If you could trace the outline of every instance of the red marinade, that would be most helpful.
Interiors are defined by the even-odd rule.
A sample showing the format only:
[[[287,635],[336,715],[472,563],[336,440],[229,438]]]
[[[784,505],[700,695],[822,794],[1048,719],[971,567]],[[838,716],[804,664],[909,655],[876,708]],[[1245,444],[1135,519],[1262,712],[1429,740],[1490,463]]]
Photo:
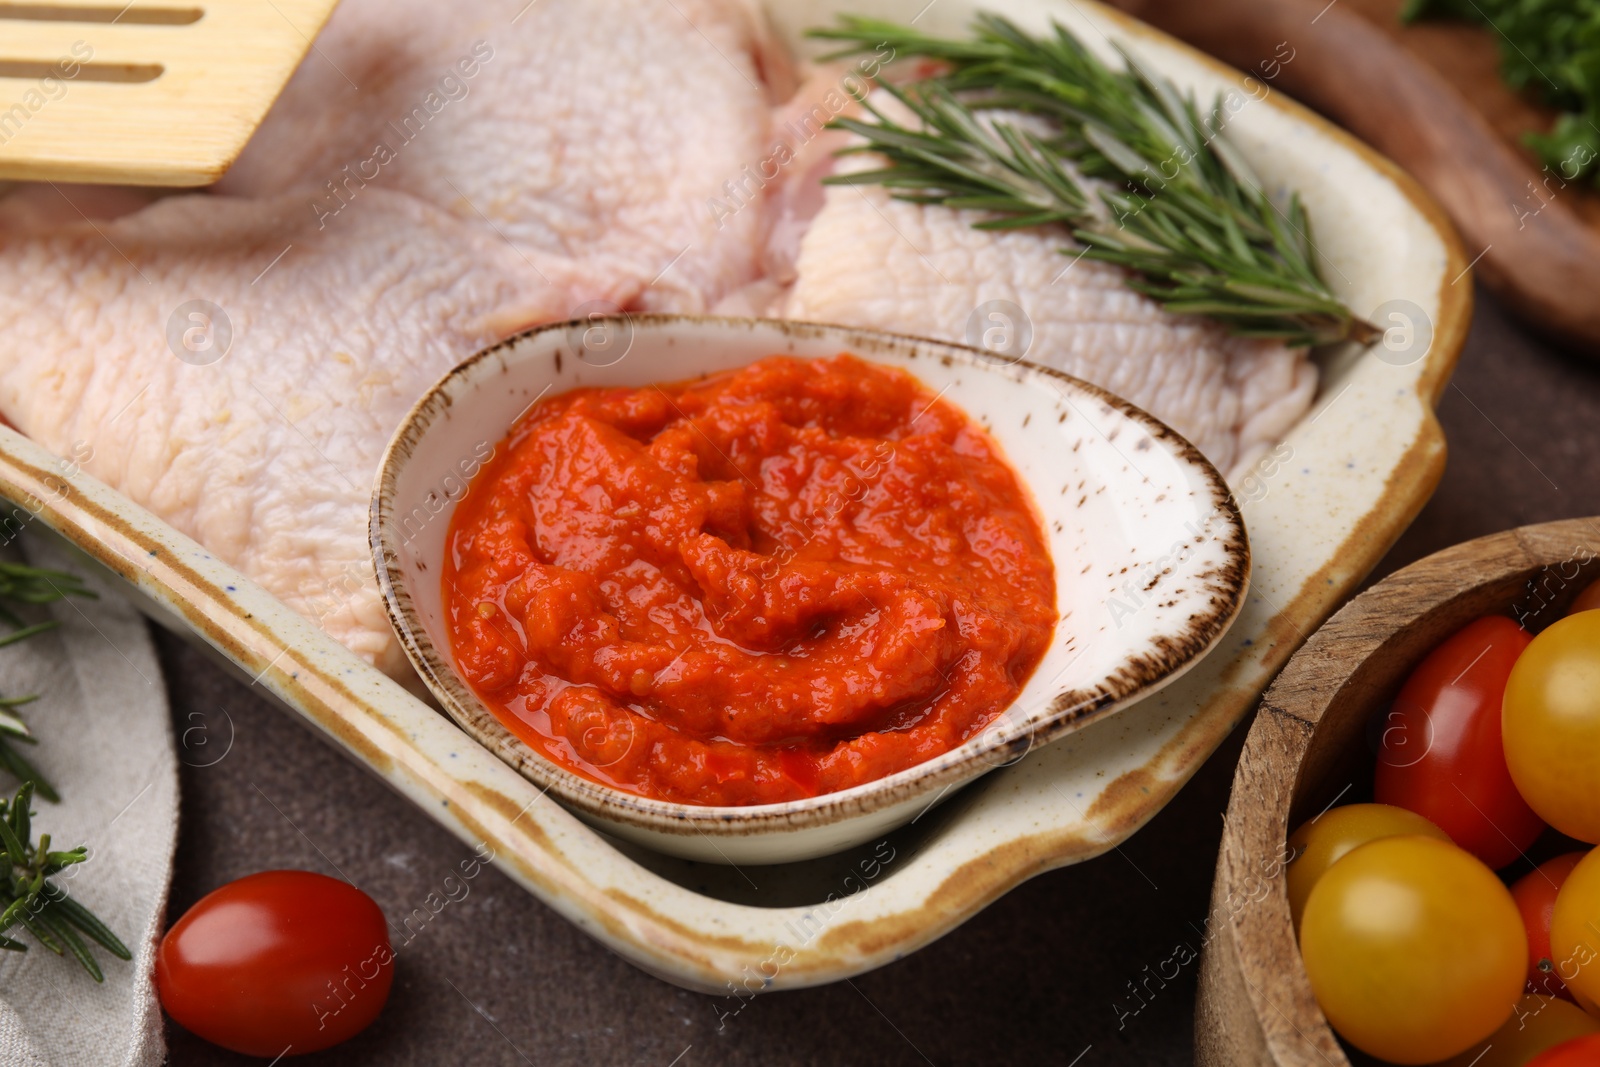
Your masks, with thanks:
[[[1056,620],[1053,564],[1027,494],[984,430],[906,373],[842,355],[824,361],[773,357],[713,378],[637,389],[580,389],[542,401],[497,446],[452,518],[443,583],[454,656],[468,683],[516,736],[579,775],[637,795],[708,806],[773,803],[842,790],[907,768],[962,744],[1011,704],[1048,647]]]

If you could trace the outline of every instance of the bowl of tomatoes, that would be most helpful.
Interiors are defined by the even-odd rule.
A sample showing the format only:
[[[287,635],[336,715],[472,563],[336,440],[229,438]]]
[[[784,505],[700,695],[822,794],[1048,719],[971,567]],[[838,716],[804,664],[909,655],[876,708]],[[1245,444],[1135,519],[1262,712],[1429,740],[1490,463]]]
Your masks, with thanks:
[[[1352,600],[1305,643],[1263,697],[1236,770],[1203,943],[1196,1025],[1196,1061],[1203,1065],[1449,1064],[1460,1067],[1565,1067],[1600,1063],[1600,671],[1600,519],[1529,526],[1453,547],[1399,571]]]

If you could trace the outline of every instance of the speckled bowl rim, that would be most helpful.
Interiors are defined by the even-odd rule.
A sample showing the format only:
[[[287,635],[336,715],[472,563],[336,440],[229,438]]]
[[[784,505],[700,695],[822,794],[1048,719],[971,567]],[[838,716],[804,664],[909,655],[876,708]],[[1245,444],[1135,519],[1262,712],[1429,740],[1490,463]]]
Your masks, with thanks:
[[[1199,476],[1194,486],[1198,506],[1212,505],[1214,539],[1222,543],[1225,561],[1206,610],[1189,616],[1187,634],[1170,636],[1158,654],[1137,662],[1124,659],[1099,687],[1056,692],[1044,714],[985,731],[962,746],[889,776],[841,791],[784,803],[742,806],[703,806],[660,801],[629,794],[569,772],[519,739],[483,704],[459,676],[448,654],[437,649],[420,623],[392,534],[396,483],[431,424],[454,406],[453,389],[485,362],[535,336],[573,328],[575,321],[549,323],[525,330],[468,358],[440,379],[409,411],[384,452],[369,512],[369,538],[385,607],[407,657],[453,721],[505,762],[579,812],[668,834],[726,836],[809,829],[864,815],[963,784],[1127,706],[1177,679],[1215,647],[1245,604],[1252,561],[1242,515],[1222,475],[1187,439],[1141,408],[1099,386],[1025,359],[1001,366],[969,346],[881,331],[814,322],[693,315],[621,315],[633,332],[677,325],[776,332],[795,339],[837,338],[844,351],[870,347],[900,352],[909,359],[930,356],[1007,377],[1023,387],[1032,378],[1050,379],[1106,405],[1137,424]],[[752,348],[752,360],[769,353]]]

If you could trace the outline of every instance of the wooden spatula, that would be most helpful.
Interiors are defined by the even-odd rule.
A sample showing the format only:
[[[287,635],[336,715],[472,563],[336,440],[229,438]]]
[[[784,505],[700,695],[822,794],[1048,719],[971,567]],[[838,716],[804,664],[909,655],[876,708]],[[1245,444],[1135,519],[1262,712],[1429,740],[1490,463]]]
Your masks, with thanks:
[[[0,0],[0,178],[194,187],[215,181],[232,163],[310,47],[338,0]]]

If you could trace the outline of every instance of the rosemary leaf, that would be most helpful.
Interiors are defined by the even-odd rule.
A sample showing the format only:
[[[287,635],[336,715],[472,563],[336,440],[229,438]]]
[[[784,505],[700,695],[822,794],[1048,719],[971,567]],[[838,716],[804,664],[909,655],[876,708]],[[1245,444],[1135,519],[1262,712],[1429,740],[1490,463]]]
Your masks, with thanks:
[[[18,925],[42,945],[58,955],[71,954],[98,983],[105,977],[85,937],[120,959],[131,959],[131,951],[99,918],[48,879],[66,867],[87,860],[87,851],[82,847],[64,851],[51,851],[49,834],[41,835],[36,845],[32,842],[30,805],[34,791],[33,783],[24,781],[11,801],[0,799],[0,895],[0,950],[27,951],[28,945],[6,935]]]
[[[82,579],[72,573],[15,562],[0,561],[0,618],[15,628],[0,636],[0,648],[17,643],[56,627],[52,620],[29,625],[12,609],[12,605],[43,605],[71,596],[95,598],[96,594],[84,585]],[[60,798],[56,790],[15,746],[17,742],[32,744],[34,740],[22,719],[8,710],[37,699],[31,696],[0,698],[0,768],[26,783],[32,783],[39,797],[57,803]]]
[[[78,932],[60,916],[56,914],[48,900],[41,899],[39,908],[35,916],[36,922],[45,927],[55,936],[97,982],[103,982],[103,973]]]
[[[0,848],[4,848],[4,859],[8,861],[15,867],[31,867],[31,849],[18,836],[9,817],[10,813],[8,808],[5,818],[0,818]],[[20,803],[26,804],[31,797],[32,790],[25,782],[18,794]]]
[[[10,701],[0,698],[0,735],[31,741],[31,733],[22,719],[6,709],[20,703],[26,703],[25,699]]]
[[[41,839],[39,851],[44,855],[45,861],[40,872],[47,878],[70,866],[87,861],[87,851],[85,846],[80,846],[76,849],[66,852],[45,851],[48,835]]]
[[[46,948],[58,956],[64,956],[65,948],[48,927],[37,915],[29,915],[26,909],[21,909],[15,917],[15,921],[20,923],[30,934]]]
[[[10,811],[8,821],[14,837],[20,842],[28,842],[32,839],[31,820],[31,812],[27,803],[13,804]]]
[[[0,915],[0,929],[8,929],[17,922],[25,915],[29,902],[25,892],[11,901]]]
[[[974,225],[988,230],[1063,224],[1082,248],[1062,251],[1115,264],[1132,272],[1127,284],[1177,313],[1208,315],[1242,336],[1277,338],[1293,345],[1374,340],[1381,332],[1356,316],[1335,296],[1318,273],[1309,221],[1297,195],[1281,207],[1266,195],[1259,178],[1224,132],[1220,100],[1207,111],[1165,79],[1146,70],[1125,51],[1122,69],[1111,69],[1062,26],[1035,37],[996,15],[979,15],[968,40],[944,39],[889,22],[852,16],[811,35],[842,43],[841,57],[891,46],[897,57],[936,60],[942,71],[907,86],[882,85],[913,118],[904,124],[863,98],[867,118],[839,118],[831,124],[863,138],[845,152],[875,152],[887,160],[886,167],[832,176],[830,184],[882,184],[898,199],[990,214]],[[1001,115],[1007,111],[1027,113],[1055,127],[1048,137],[1020,129]]]
[[[53,621],[45,621],[20,628],[0,636],[0,647],[2,647],[22,641],[41,633],[55,628],[57,624]]]
[[[0,561],[0,598],[27,604],[47,604],[71,595],[94,599],[98,596],[85,586],[81,577],[73,573],[19,563]]]
[[[54,884],[47,882],[42,893],[63,916],[85,934],[119,958],[126,960],[132,960],[131,950],[95,915]]]
[[[33,785],[41,798],[54,803],[60,800],[58,792],[15,746],[15,742],[35,744],[36,740],[30,736],[0,733],[0,767],[21,782]]]

